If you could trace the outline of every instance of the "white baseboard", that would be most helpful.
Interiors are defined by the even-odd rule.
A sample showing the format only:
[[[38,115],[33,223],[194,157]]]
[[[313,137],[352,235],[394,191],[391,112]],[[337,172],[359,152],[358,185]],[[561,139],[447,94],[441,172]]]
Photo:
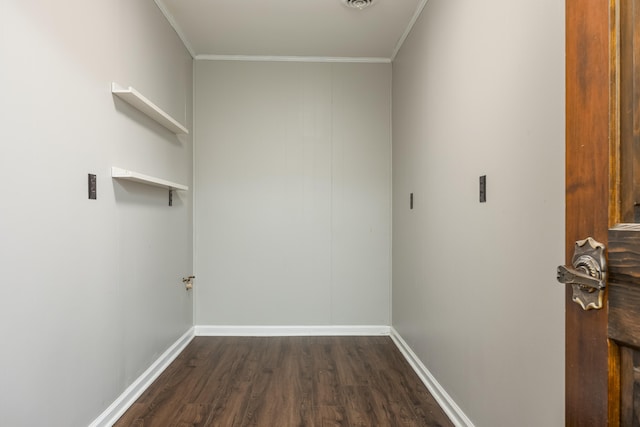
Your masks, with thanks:
[[[395,328],[391,327],[390,336],[400,351],[440,406],[456,427],[474,427],[472,422],[448,394],[408,345],[402,338]]]
[[[195,336],[390,336],[399,350],[456,427],[475,427],[471,421],[441,386],[408,345],[393,327],[382,325],[341,326],[229,326],[199,325],[191,328],[170,347],[99,416],[88,427],[111,427],[184,349]]]
[[[333,326],[335,325],[315,326],[240,326],[196,325],[195,330],[195,336],[390,336],[390,326],[379,325]]]
[[[184,349],[194,337],[194,328],[192,327],[182,336],[168,349],[137,379],[99,416],[88,426],[90,427],[111,427],[138,398]]]

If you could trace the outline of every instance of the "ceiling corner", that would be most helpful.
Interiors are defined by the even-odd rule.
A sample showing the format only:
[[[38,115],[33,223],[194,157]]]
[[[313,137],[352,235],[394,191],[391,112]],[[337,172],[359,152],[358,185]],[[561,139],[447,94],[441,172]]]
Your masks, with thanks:
[[[186,37],[184,33],[171,13],[170,13],[163,0],[154,0],[157,6],[163,14],[178,36],[181,40],[183,44],[190,54],[192,58],[196,58],[196,54],[191,44]]]
[[[420,0],[420,3],[417,8],[405,31],[397,43],[391,56],[391,62],[393,62],[405,41],[408,36],[413,28],[415,23],[420,16],[428,0]]]

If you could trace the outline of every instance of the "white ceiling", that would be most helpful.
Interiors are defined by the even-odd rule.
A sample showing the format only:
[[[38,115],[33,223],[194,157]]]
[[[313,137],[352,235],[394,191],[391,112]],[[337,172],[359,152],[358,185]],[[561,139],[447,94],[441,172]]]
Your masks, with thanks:
[[[341,0],[155,0],[195,59],[241,59],[247,57],[271,59],[305,59],[383,62],[392,60],[428,0],[377,0],[368,8],[361,10],[346,7]]]

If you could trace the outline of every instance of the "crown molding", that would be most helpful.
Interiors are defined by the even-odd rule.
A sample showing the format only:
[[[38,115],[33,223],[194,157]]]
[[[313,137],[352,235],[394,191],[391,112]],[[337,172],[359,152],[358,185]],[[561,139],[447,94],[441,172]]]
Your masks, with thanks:
[[[274,62],[308,62],[337,63],[391,63],[391,58],[365,57],[337,57],[295,56],[274,56],[240,55],[212,55],[206,54],[204,55],[196,55],[195,60],[219,61]]]
[[[412,29],[415,23],[420,16],[428,0],[421,0],[421,1],[416,10],[405,31],[398,42],[390,58],[391,62],[395,61],[394,60]]]
[[[191,44],[186,37],[180,26],[177,23],[175,19],[166,6],[162,0],[154,0],[157,6],[163,14],[178,36],[190,54],[192,58],[195,58],[196,56],[195,52]]]
[[[196,54],[194,48],[188,40],[181,28],[162,0],[153,0],[156,4],[176,33],[192,57],[196,60],[231,61],[281,62],[313,62],[336,63],[392,63],[397,55],[417,20],[420,16],[428,0],[421,0],[413,16],[403,34],[400,38],[394,49],[390,58],[380,57],[320,57],[312,56],[308,57],[300,56],[264,56],[242,55],[226,55]]]

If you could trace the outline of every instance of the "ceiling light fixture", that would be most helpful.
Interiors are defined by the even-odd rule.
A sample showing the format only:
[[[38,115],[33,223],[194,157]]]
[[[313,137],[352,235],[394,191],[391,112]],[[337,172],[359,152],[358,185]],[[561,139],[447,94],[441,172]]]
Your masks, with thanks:
[[[376,0],[342,0],[343,3],[348,7],[356,9],[361,10],[372,5]]]

